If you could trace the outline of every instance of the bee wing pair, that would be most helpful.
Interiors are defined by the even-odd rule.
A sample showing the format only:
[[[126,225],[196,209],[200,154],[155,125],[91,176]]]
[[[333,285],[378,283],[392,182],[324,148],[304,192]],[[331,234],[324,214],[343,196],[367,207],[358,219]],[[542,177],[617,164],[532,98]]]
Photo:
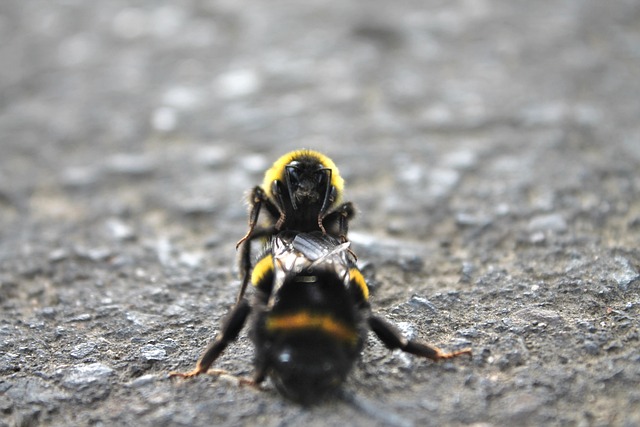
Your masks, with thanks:
[[[335,268],[341,266],[347,267],[352,261],[347,257],[351,256],[349,250],[350,242],[341,243],[337,240],[328,235],[319,232],[307,233],[298,233],[282,232],[272,242],[272,253],[275,260],[284,274],[297,274],[304,270],[312,271],[314,269],[322,266],[335,265]]]

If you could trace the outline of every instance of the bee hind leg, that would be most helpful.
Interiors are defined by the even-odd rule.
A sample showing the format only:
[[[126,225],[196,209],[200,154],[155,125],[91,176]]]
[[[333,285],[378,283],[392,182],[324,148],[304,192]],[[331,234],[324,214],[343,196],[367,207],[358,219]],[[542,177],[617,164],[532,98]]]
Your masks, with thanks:
[[[397,328],[387,321],[379,316],[371,315],[368,320],[369,325],[374,332],[387,348],[392,349],[399,349],[405,352],[430,359],[435,361],[443,359],[448,359],[460,356],[466,354],[471,355],[471,349],[466,349],[450,352],[446,352],[440,349],[418,341],[410,340],[403,336]]]
[[[190,378],[208,372],[210,366],[223,352],[230,342],[234,341],[243,327],[248,316],[251,310],[251,307],[246,299],[243,299],[235,305],[224,324],[221,331],[212,342],[198,361],[196,366],[192,371],[184,373],[176,372],[169,373],[169,377],[175,377]],[[226,372],[219,370],[215,370],[218,372],[212,371],[212,374],[221,374]]]

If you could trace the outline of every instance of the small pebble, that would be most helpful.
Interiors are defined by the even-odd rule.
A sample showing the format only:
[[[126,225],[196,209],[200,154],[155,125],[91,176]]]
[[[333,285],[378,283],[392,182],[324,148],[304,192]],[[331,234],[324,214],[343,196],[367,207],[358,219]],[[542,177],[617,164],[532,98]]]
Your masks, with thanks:
[[[105,384],[110,376],[114,373],[113,369],[101,363],[94,363],[87,365],[82,365],[67,369],[63,371],[63,386],[70,388],[81,388],[89,385],[100,384]]]
[[[639,279],[640,279],[640,274],[627,258],[620,256],[616,256],[614,260],[617,268],[612,270],[612,275],[614,280],[622,290],[626,290],[631,283]]]
[[[167,355],[165,350],[161,347],[156,345],[148,344],[141,347],[141,354],[143,358],[149,361],[158,361],[165,360]]]
[[[92,315],[88,313],[83,313],[68,320],[68,322],[83,322],[88,321],[92,319]]]
[[[156,379],[156,375],[151,374],[147,374],[139,377],[133,380],[129,383],[130,386],[136,388],[142,387],[153,383]]]
[[[71,350],[70,355],[75,358],[80,359],[85,357],[94,352],[96,348],[95,343],[89,342],[88,343],[84,343],[77,345]]]
[[[414,295],[409,299],[409,304],[415,307],[420,308],[425,308],[429,309],[432,313],[437,313],[438,311],[437,307],[430,301],[427,298],[416,295]]]
[[[596,355],[600,352],[600,348],[595,342],[591,341],[585,341],[583,348],[586,353],[590,355]]]

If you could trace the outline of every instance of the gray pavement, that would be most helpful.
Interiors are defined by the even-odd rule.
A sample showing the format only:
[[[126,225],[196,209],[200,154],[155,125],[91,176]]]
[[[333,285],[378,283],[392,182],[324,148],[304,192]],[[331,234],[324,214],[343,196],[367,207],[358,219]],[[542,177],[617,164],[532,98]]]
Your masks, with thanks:
[[[503,425],[640,426],[640,249],[640,4],[635,1],[288,1],[13,1],[0,5],[0,426],[139,425],[147,426]],[[474,356],[437,364],[385,349],[372,335],[340,398],[306,409],[284,400],[268,381],[263,392],[236,385],[231,377],[170,381],[166,372],[191,368],[233,302],[238,288],[235,243],[246,231],[246,191],[261,181],[264,170],[281,154],[300,147],[320,149],[333,158],[347,181],[346,195],[359,209],[352,226],[353,247],[370,281],[374,308],[397,323],[406,334],[452,350],[470,345]],[[253,350],[245,332],[215,365],[239,375],[250,375]]]

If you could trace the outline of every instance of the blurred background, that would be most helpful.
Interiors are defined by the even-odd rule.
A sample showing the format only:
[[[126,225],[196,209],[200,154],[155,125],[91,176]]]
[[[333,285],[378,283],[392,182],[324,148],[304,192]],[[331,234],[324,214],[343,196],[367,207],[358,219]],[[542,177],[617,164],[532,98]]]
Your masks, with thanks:
[[[402,232],[402,221],[393,222],[389,215],[402,210],[408,196],[431,209],[457,184],[464,170],[477,166],[482,159],[511,155],[499,167],[513,170],[494,177],[517,189],[518,180],[526,180],[531,168],[546,168],[557,150],[576,150],[578,158],[607,146],[638,159],[638,12],[634,2],[620,2],[615,8],[596,2],[498,2],[485,0],[372,2],[345,1],[277,2],[211,1],[159,2],[132,1],[88,2],[70,1],[3,2],[1,6],[0,137],[3,211],[21,212],[20,201],[75,223],[87,216],[85,202],[98,188],[109,196],[94,201],[102,213],[125,208],[141,213],[151,205],[163,211],[169,206],[188,211],[230,211],[243,216],[239,194],[258,182],[264,169],[283,152],[300,147],[318,148],[334,158],[348,180],[348,190],[368,212],[360,226],[379,229],[383,221]],[[109,182],[105,175],[120,175],[122,181]],[[126,195],[134,187],[142,186],[144,191]],[[581,134],[595,135],[586,142]]]
[[[334,159],[346,180],[346,195],[358,208],[351,235],[362,262],[376,265],[379,307],[439,342],[474,346],[474,361],[461,368],[425,366],[392,357],[376,368],[385,350],[374,346],[376,363],[355,377],[356,388],[387,401],[401,417],[386,418],[365,405],[362,419],[339,410],[302,415],[273,396],[265,398],[268,426],[293,413],[311,426],[330,420],[385,424],[498,422],[533,425],[558,420],[575,425],[626,425],[617,413],[639,420],[628,385],[640,379],[637,357],[625,350],[627,342],[637,345],[640,194],[640,5],[636,0],[596,1],[398,0],[148,1],[11,0],[0,2],[0,295],[3,345],[0,360],[0,391],[11,398],[0,408],[14,423],[129,422],[199,425],[198,411],[230,425],[256,412],[251,392],[226,389],[224,404],[206,395],[217,385],[199,381],[190,392],[161,381],[166,370],[189,368],[235,295],[235,242],[246,232],[246,195],[276,158],[294,148],[316,148]],[[77,418],[58,415],[75,406],[76,394],[104,404]],[[227,359],[228,367],[248,369],[252,348],[243,342],[239,360]],[[132,392],[139,413],[110,415]],[[121,384],[147,374],[149,381],[126,387],[153,387],[138,395]],[[75,372],[73,366],[98,362],[98,373]],[[426,397],[431,389],[445,385],[451,394]],[[421,378],[422,388],[406,390],[407,378]],[[554,326],[554,332],[542,333],[539,324]],[[375,381],[391,372],[384,387]],[[579,364],[575,371],[566,366],[568,359]],[[24,350],[35,346],[37,357]]]

